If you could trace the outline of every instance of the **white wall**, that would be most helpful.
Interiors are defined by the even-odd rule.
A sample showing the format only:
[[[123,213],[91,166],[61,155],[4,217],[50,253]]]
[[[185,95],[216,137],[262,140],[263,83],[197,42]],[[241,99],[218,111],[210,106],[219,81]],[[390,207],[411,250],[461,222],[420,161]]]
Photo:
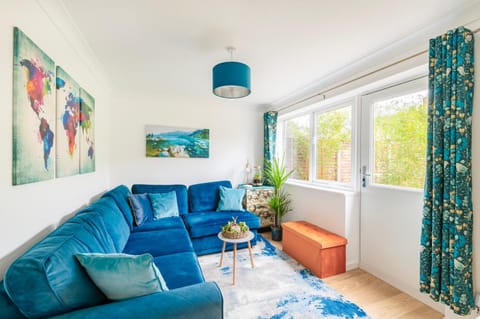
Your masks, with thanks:
[[[60,26],[62,19],[51,19],[39,2],[28,0],[10,0],[1,2],[0,7],[0,64],[1,75],[0,80],[0,153],[0,197],[1,201],[0,218],[0,279],[11,261],[54,228],[65,218],[76,211],[109,186],[108,162],[109,148],[109,92],[103,78],[94,72],[96,62],[80,49],[82,40],[78,38],[66,27]],[[17,26],[59,65],[63,68],[96,99],[96,172],[88,174],[51,180],[27,185],[12,186],[12,72],[13,50],[13,26]]]
[[[246,161],[261,164],[263,156],[263,133],[263,111],[244,106],[241,101],[232,101],[212,96],[202,100],[185,96],[149,91],[151,92],[122,92],[112,97],[111,124],[111,161],[112,185],[118,184],[151,183],[162,184],[177,183],[189,185],[194,183],[224,179],[231,180],[234,185],[243,182]],[[208,128],[210,132],[210,155],[208,159],[196,158],[146,158],[145,153],[145,128],[146,124],[196,128]]]

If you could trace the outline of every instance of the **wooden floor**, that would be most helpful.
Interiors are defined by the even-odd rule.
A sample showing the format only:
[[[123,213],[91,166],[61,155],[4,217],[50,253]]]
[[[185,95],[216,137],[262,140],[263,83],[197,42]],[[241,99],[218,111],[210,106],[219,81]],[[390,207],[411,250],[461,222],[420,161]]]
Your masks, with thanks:
[[[404,293],[369,273],[359,269],[355,269],[339,275],[323,279],[326,283],[366,311],[372,319],[442,319],[443,315],[412,297]],[[282,249],[281,242],[271,241],[271,236],[269,231],[261,234],[279,249]]]

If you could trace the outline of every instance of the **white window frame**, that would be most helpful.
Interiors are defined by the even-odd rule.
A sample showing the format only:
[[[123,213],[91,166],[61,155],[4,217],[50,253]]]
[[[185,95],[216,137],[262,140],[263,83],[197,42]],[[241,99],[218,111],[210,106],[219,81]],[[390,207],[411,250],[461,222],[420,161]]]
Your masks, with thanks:
[[[288,182],[291,183],[322,188],[345,190],[352,191],[357,188],[358,180],[358,151],[358,142],[359,136],[358,129],[358,119],[359,99],[356,95],[337,101],[327,100],[316,103],[308,107],[308,111],[300,112],[296,112],[279,117],[279,122],[277,135],[279,139],[278,141],[277,154],[280,158],[285,155],[285,144],[286,139],[285,122],[292,119],[306,115],[310,115],[310,133],[311,131],[310,141],[309,176],[308,180],[303,180],[290,178]],[[343,183],[336,181],[321,180],[316,178],[316,115],[343,108],[348,106],[352,107],[351,108],[351,161],[352,179],[350,183]]]

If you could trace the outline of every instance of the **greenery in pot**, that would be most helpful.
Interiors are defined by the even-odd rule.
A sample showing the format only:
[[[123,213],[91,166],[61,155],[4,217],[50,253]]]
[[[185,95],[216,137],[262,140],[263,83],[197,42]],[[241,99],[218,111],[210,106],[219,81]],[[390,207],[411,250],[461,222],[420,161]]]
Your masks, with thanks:
[[[289,177],[293,174],[294,170],[287,171],[283,159],[274,158],[272,162],[266,165],[264,175],[267,183],[274,187],[273,195],[269,200],[269,205],[274,213],[274,223],[273,227],[280,227],[283,216],[292,210],[290,206],[291,202],[290,195],[283,187]]]

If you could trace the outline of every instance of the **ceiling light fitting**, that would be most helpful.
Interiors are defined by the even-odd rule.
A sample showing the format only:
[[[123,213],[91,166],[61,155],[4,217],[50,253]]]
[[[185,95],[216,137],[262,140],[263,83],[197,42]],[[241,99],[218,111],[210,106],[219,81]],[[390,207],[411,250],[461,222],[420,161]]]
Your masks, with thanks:
[[[229,99],[241,98],[249,95],[251,91],[250,86],[250,67],[244,63],[232,61],[233,59],[233,51],[236,49],[230,45],[227,50],[230,54],[231,61],[219,63],[220,64],[215,65],[212,71],[213,75],[213,93],[217,96],[224,98],[231,98]]]

